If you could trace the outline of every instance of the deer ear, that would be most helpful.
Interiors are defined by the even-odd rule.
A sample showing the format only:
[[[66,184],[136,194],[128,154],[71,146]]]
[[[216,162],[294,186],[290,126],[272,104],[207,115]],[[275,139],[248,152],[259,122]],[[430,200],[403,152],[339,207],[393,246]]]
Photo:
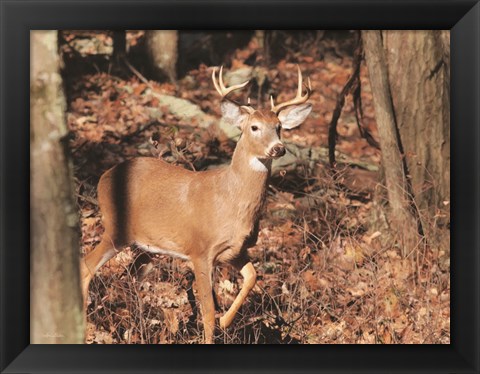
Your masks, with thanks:
[[[312,104],[310,103],[300,105],[292,106],[286,108],[279,113],[278,117],[283,129],[292,129],[297,127],[304,122],[307,117],[310,113],[312,109]]]
[[[243,123],[248,116],[248,114],[238,105],[228,100],[224,100],[221,104],[221,108],[223,119],[230,124],[241,128]]]

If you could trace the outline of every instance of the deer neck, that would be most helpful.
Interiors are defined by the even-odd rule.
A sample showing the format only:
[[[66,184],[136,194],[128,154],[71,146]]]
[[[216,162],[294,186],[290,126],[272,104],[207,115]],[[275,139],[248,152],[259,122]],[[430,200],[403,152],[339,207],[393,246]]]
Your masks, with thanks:
[[[271,160],[266,159],[262,160],[249,155],[241,138],[237,144],[236,148],[233,155],[231,164],[228,171],[232,179],[231,190],[239,201],[243,201],[247,205],[254,210],[260,209],[264,200],[267,182],[271,172]]]
[[[230,167],[231,171],[236,175],[245,178],[246,181],[257,181],[265,183],[271,172],[271,160],[267,159],[262,159],[249,155],[245,148],[246,148],[242,137],[240,138],[233,155]]]

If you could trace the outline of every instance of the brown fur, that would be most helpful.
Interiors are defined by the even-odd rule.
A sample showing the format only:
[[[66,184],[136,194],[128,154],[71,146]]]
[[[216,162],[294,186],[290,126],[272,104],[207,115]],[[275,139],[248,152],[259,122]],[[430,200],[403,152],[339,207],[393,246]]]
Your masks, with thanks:
[[[98,199],[103,215],[105,234],[117,248],[137,242],[180,253],[193,258],[207,259],[213,264],[224,251],[228,250],[231,255],[223,255],[223,259],[239,257],[245,238],[251,236],[254,227],[259,218],[268,174],[251,170],[241,150],[242,143],[240,141],[230,167],[202,172],[192,172],[169,164],[159,159],[149,158],[136,158],[125,162],[109,170],[101,177],[98,187]],[[124,180],[121,186],[116,185],[117,180]],[[117,191],[119,187],[126,190]]]

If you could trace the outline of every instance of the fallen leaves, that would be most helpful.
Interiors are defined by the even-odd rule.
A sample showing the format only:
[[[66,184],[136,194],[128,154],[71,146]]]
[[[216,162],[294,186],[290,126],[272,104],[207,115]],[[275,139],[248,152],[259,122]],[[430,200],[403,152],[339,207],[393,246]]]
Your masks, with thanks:
[[[401,258],[398,249],[387,243],[388,231],[367,231],[371,217],[373,191],[378,182],[375,174],[351,168],[334,178],[319,164],[315,175],[302,174],[300,170],[285,173],[269,190],[266,213],[261,223],[257,245],[249,250],[258,274],[257,285],[238,315],[233,327],[222,336],[225,342],[272,342],[392,344],[397,343],[449,343],[450,302],[449,254],[426,248],[421,262]],[[81,214],[83,252],[89,252],[99,242],[103,229],[94,196],[95,185],[103,171],[124,159],[141,155],[158,157],[186,167],[203,169],[230,160],[235,144],[218,132],[198,128],[195,122],[185,123],[165,107],[150,89],[188,100],[212,116],[220,117],[220,99],[211,86],[211,69],[201,64],[176,86],[152,82],[148,85],[135,78],[119,78],[104,72],[83,75],[72,81],[67,118],[72,135],[69,146],[74,156],[78,201]],[[128,247],[102,268],[92,285],[87,341],[95,344],[199,342],[201,323],[191,299],[195,292],[186,284],[181,262],[162,256],[154,256],[154,269],[142,281],[128,270],[138,254]],[[350,59],[318,59],[307,55],[298,57],[301,68],[312,79],[314,114],[298,129],[284,133],[285,138],[305,146],[326,145],[328,126],[337,95],[352,72]],[[379,153],[360,138],[353,114],[353,105],[348,99],[338,124],[339,138],[337,149],[356,159],[379,163]],[[271,91],[281,101],[291,97],[296,88],[296,60],[289,56],[262,73],[271,83]],[[216,273],[216,290],[223,310],[233,301],[242,283],[241,277],[233,269]],[[361,72],[364,125],[376,137],[374,113],[366,69],[362,66]],[[237,51],[232,58],[232,69],[249,69],[245,62],[258,46],[252,44]]]

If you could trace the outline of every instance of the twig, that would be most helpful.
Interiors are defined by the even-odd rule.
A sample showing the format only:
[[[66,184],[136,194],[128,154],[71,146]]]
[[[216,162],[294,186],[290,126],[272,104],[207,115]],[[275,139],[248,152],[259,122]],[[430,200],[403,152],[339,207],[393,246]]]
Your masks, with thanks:
[[[328,137],[329,155],[329,163],[331,168],[334,168],[336,164],[335,154],[335,150],[337,138],[337,124],[345,103],[345,98],[348,94],[352,94],[354,106],[355,117],[361,136],[366,139],[369,144],[379,150],[379,145],[367,129],[364,128],[361,124],[361,119],[363,116],[361,97],[360,68],[363,57],[363,52],[360,34],[359,31],[356,35],[357,41],[357,45],[354,52],[353,65],[353,72],[337,98],[336,104],[329,127]]]
[[[343,108],[345,102],[345,98],[348,93],[350,93],[354,83],[358,78],[360,67],[361,54],[359,50],[361,49],[361,39],[357,33],[357,46],[354,53],[354,57],[353,70],[352,74],[345,85],[337,98],[336,104],[335,108],[333,112],[331,121],[329,125],[328,137],[329,155],[329,163],[331,168],[334,168],[336,163],[335,160],[335,149],[337,137],[337,124]]]
[[[81,199],[90,203],[96,206],[98,206],[98,201],[94,198],[76,193],[76,196]]]
[[[122,60],[131,71],[144,83],[153,91],[155,90],[148,80],[132,65],[129,62],[125,56]]]

